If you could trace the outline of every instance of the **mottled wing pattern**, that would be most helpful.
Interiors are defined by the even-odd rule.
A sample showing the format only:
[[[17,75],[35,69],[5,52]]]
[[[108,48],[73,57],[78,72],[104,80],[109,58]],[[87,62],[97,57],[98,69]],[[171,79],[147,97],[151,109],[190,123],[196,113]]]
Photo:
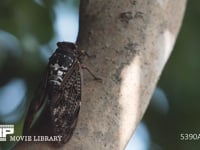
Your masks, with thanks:
[[[62,139],[61,143],[66,143],[71,137],[76,126],[81,103],[81,76],[80,65],[77,61],[77,64],[76,62],[71,70],[72,71],[70,75],[71,76],[65,76],[61,86],[61,93],[62,93],[55,104],[51,106],[51,112],[52,122],[54,126],[54,129],[55,135],[61,135]]]

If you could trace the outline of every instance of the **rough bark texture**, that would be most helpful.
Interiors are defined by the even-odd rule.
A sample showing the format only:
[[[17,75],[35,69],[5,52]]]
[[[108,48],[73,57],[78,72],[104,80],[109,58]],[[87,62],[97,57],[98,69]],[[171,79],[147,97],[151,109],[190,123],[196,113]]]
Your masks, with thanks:
[[[103,79],[103,83],[95,82],[84,70],[84,78],[82,104],[78,124],[75,133],[69,143],[59,149],[76,150],[120,150],[124,149],[128,141],[144,113],[146,109],[162,70],[171,52],[183,18],[186,0],[152,0],[148,1],[130,0],[81,0],[80,15],[80,32],[78,40],[79,47],[85,50],[91,55],[95,54],[97,58],[89,58],[84,60],[84,63]],[[15,149],[55,149],[52,147],[42,143],[24,143],[19,145]]]

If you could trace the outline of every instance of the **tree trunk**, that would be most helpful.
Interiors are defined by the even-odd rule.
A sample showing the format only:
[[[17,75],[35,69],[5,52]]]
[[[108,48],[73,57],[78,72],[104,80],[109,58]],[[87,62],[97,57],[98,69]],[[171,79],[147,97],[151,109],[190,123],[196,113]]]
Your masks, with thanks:
[[[86,50],[89,55],[96,55],[96,58],[88,58],[83,61],[95,74],[103,79],[103,83],[95,82],[84,70],[84,77],[82,103],[78,124],[72,139],[60,149],[75,150],[120,150],[124,149],[139,122],[144,114],[162,70],[172,50],[182,22],[185,8],[186,0],[175,0],[171,1],[165,0],[153,0],[149,1],[129,0],[81,0],[80,11],[80,31],[78,41],[79,48]],[[48,149],[55,149],[43,143],[24,143],[18,145],[16,149]]]

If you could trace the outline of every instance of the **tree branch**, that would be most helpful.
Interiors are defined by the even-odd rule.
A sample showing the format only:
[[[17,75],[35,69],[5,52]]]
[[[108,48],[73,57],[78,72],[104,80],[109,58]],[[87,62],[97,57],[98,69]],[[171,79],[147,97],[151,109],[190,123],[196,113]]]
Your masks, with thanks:
[[[106,0],[102,1],[98,0],[81,0],[80,15],[80,32],[78,40],[79,48],[86,50],[90,54],[96,54],[96,59],[89,58],[83,62],[94,71],[99,76],[103,79],[103,83],[96,82],[84,71],[84,79],[82,105],[77,128],[72,138],[62,149],[75,150],[75,149],[90,150],[94,149],[99,150],[124,149],[128,141],[144,113],[146,109],[162,70],[172,50],[178,33],[180,28],[185,8],[186,0],[176,0],[172,1],[162,0],[143,1],[135,0]],[[54,149],[48,145],[42,144],[28,143],[29,147],[34,146],[36,147]],[[17,147],[20,149],[26,144],[22,144]]]

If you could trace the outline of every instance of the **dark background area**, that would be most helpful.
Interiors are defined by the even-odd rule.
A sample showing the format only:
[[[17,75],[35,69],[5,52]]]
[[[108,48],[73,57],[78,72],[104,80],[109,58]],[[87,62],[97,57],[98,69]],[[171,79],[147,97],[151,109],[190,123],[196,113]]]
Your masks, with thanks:
[[[20,135],[22,127],[25,112],[28,104],[38,84],[46,64],[49,56],[54,52],[57,33],[54,26],[56,20],[55,7],[57,4],[68,0],[43,0],[42,3],[38,0],[33,1],[21,0],[20,2],[12,0],[1,0],[0,3],[0,105],[0,124],[15,124],[16,135]],[[200,134],[200,121],[199,117],[200,111],[200,93],[199,89],[200,83],[200,50],[200,8],[200,1],[195,1],[189,0],[188,3],[182,27],[172,54],[163,72],[154,95],[143,120],[149,132],[151,144],[149,149],[156,150],[198,150],[200,147],[200,135],[198,140],[180,140],[180,134]],[[19,84],[13,85],[13,80],[22,83],[22,90],[17,92],[21,94],[21,100],[9,113],[3,112],[3,94],[5,91],[5,87],[9,85],[19,90]],[[8,91],[10,97],[8,106],[12,105],[17,97],[13,97],[11,89]],[[8,149],[11,144],[7,142],[0,142],[0,149]],[[76,0],[71,3],[74,9],[78,9],[79,2]],[[162,96],[156,96],[156,93],[161,93]]]
[[[150,132],[151,140],[155,143],[151,146],[160,145],[153,148],[153,149],[180,150],[196,150],[200,149],[200,118],[199,120],[200,112],[200,49],[200,10],[198,6],[200,5],[200,1],[195,1],[189,0],[181,29],[173,51],[169,60],[163,72],[158,85],[164,92],[168,100],[169,106],[169,111],[165,114],[161,113],[153,107],[152,102],[145,115],[143,120],[144,120]],[[199,134],[199,139],[195,140],[181,140],[180,134]]]

